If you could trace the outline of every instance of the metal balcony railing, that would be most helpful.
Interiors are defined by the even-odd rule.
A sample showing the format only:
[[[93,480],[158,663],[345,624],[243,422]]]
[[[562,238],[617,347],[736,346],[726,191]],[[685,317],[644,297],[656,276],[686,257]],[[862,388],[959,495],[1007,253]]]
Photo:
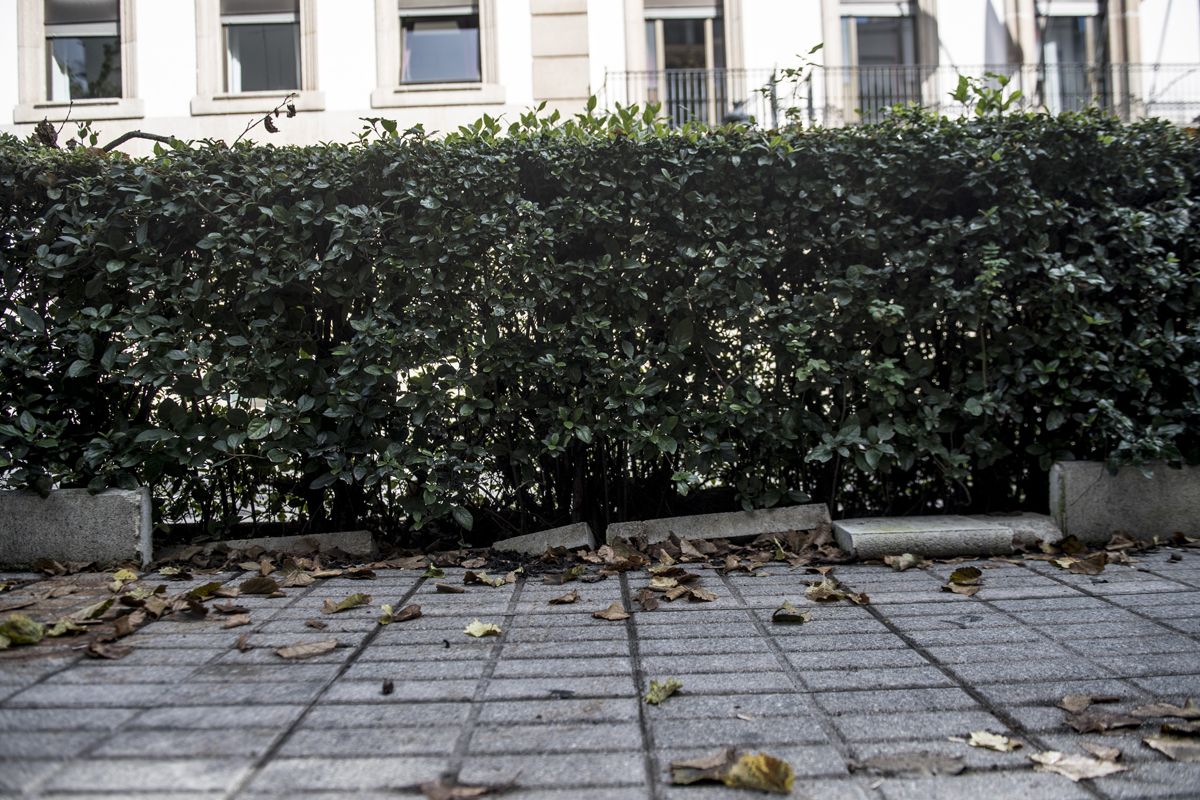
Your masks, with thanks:
[[[1006,95],[1018,89],[1023,93],[1014,110],[1077,111],[1093,107],[1104,109],[1125,120],[1159,116],[1179,124],[1192,124],[1200,115],[1200,64],[1024,64],[963,67],[918,65],[838,67],[818,67],[806,72],[800,80],[784,80],[778,72],[767,70],[677,70],[607,73],[604,97],[605,103],[661,103],[665,117],[675,126],[693,120],[716,124],[732,120],[751,120],[764,127],[773,127],[792,118],[811,124],[838,125],[877,121],[893,106],[915,104],[954,116],[968,111],[950,97],[962,74],[996,84],[987,73],[1007,76]]]

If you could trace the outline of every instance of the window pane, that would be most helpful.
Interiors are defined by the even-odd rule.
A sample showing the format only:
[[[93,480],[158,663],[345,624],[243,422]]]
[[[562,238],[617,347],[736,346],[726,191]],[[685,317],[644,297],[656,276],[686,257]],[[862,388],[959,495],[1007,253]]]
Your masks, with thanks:
[[[856,21],[858,61],[859,66],[893,66],[913,63],[914,49],[912,17],[858,17]]]
[[[59,37],[47,39],[49,101],[63,102],[74,99],[87,99],[120,97],[122,93],[120,42],[118,37]]]
[[[298,0],[221,0],[220,7],[221,16],[244,14],[268,14],[287,13],[298,14]]]
[[[479,24],[477,15],[453,17],[423,17],[402,19],[402,59],[400,79],[402,83],[441,82],[476,82],[481,80],[479,43]]]
[[[44,0],[44,20],[47,25],[113,22],[118,21],[118,0]]]
[[[227,50],[227,71],[226,90],[232,92],[295,90],[299,88],[299,25],[294,23],[282,24],[224,25]]]
[[[707,67],[705,53],[704,19],[663,19],[664,65],[666,69],[703,69]]]

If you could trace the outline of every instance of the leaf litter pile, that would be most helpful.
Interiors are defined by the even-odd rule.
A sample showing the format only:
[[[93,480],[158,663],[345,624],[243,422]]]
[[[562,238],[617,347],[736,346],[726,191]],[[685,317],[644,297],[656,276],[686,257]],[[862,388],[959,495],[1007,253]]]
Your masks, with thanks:
[[[305,557],[254,551],[193,550],[184,559],[141,574],[129,566],[98,574],[93,564],[45,562],[34,565],[50,579],[0,584],[0,649],[37,649],[54,640],[82,640],[70,646],[93,658],[119,659],[132,650],[118,642],[148,622],[170,616],[181,621],[210,619],[237,634],[230,646],[243,652],[254,648],[249,634],[231,630],[254,624],[251,609],[237,602],[241,596],[286,597],[289,591],[331,578],[371,581],[379,569],[419,570],[434,592],[459,594],[503,588],[524,577],[552,585],[596,583],[629,571],[645,571],[648,583],[636,592],[632,609],[617,601],[590,614],[601,623],[620,622],[675,602],[712,603],[720,596],[702,584],[703,567],[725,574],[763,575],[770,565],[806,570],[814,576],[803,590],[807,609],[784,600],[770,618],[773,625],[805,625],[828,603],[870,604],[868,595],[846,588],[833,573],[834,565],[850,561],[824,534],[794,532],[759,538],[747,544],[672,538],[653,546],[622,541],[590,550],[551,549],[536,559],[517,560],[488,550],[457,550],[428,554],[398,553],[370,564],[353,564],[337,553]],[[1094,708],[1120,699],[1106,696],[1066,695],[1060,702],[1066,724],[1082,735],[1155,727],[1141,741],[1173,761],[1200,763],[1200,709],[1190,697],[1178,706],[1165,699],[1120,713]],[[788,794],[796,779],[788,762],[766,753],[742,753],[730,746],[704,758],[671,762],[668,771],[673,784],[718,783],[727,787]],[[1031,752],[1021,740],[986,730],[951,740],[1000,752],[1024,751],[1036,771],[1055,773],[1073,781],[1090,780],[1128,770],[1117,748],[1086,741],[1080,743],[1081,753]],[[1041,544],[1016,558],[1043,560],[1071,574],[1097,576],[1110,564],[1131,565],[1135,554],[1158,546],[1117,536],[1102,550],[1091,552],[1070,537],[1056,544]],[[916,753],[882,756],[850,765],[879,774],[956,774],[966,768],[962,759],[944,754]],[[372,594],[356,592],[323,599],[320,612],[304,624],[319,631],[329,627],[320,616],[339,615],[372,605]],[[462,798],[504,793],[515,785],[467,786],[440,781],[417,786],[427,797]],[[283,660],[306,659],[330,653],[341,645],[335,637],[275,646],[274,653]],[[985,587],[984,569],[967,565],[953,570],[941,590],[971,597]],[[373,614],[378,626],[398,624],[422,617],[421,606],[384,603]],[[644,701],[649,705],[662,705],[685,688],[678,679],[652,680]],[[462,632],[469,637],[484,639],[504,635],[499,623],[475,619]],[[908,553],[883,559],[893,570],[928,569],[934,563]],[[553,606],[586,603],[586,589],[571,588],[548,602]],[[251,574],[234,584],[203,579],[234,566]],[[43,612],[50,607],[69,609],[41,622],[21,611]],[[446,580],[446,566],[465,569],[461,584]],[[1174,546],[1195,546],[1197,541],[1177,536]],[[382,693],[391,694],[395,683],[387,678]],[[995,561],[1012,563],[1018,559],[998,556]]]

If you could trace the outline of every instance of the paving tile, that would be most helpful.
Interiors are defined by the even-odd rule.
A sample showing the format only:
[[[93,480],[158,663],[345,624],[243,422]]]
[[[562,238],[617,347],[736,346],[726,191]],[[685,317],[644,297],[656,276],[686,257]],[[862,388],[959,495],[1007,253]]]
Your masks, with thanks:
[[[935,778],[883,779],[878,788],[885,800],[961,800],[965,797],[996,798],[1019,798],[1023,800],[1080,800],[1093,797],[1086,789],[1058,775],[1018,771],[1002,771],[975,775],[943,776]]]
[[[448,759],[428,757],[311,757],[277,758],[265,765],[249,784],[250,790],[294,796],[299,790],[339,790],[356,794],[364,790],[392,789],[402,787],[416,788],[419,784],[435,780],[448,766]]]
[[[489,701],[480,709],[479,720],[481,724],[504,723],[508,724],[537,723],[553,724],[560,723],[588,723],[633,721],[639,718],[639,701],[631,696],[618,698],[550,699],[507,701]]]
[[[251,706],[200,706],[157,708],[146,711],[129,722],[128,728],[152,728],[196,730],[213,729],[227,730],[237,728],[272,728],[289,724],[300,717],[306,707],[299,705],[271,705],[255,704]]]
[[[221,791],[230,789],[249,768],[249,759],[176,759],[154,758],[124,759],[106,758],[101,760],[86,760],[72,761],[60,767],[57,773],[44,785],[47,791],[102,792],[128,791],[132,792]]]
[[[833,723],[847,740],[856,742],[904,740],[908,741],[943,740],[949,736],[967,736],[971,731],[984,730],[1011,735],[1001,721],[983,710],[971,711],[942,710],[935,712],[916,712],[885,714],[876,713],[864,714],[844,714],[833,718]]]
[[[631,752],[602,754],[598,753],[544,754],[535,759],[524,756],[469,755],[464,762],[460,777],[461,782],[483,784],[505,783],[518,777],[521,787],[537,787],[560,788],[565,786],[580,785],[591,787],[633,785],[643,784],[645,777],[643,754],[636,751],[638,742],[630,742]]]
[[[854,691],[822,692],[814,695],[815,701],[829,713],[835,715],[859,713],[885,714],[898,712],[921,711],[965,710],[980,708],[979,704],[966,692],[958,688],[936,688],[930,689],[877,690],[871,689]]]
[[[311,727],[297,730],[288,737],[279,752],[282,757],[304,756],[315,757],[382,755],[408,756],[413,755],[448,756],[453,750],[460,733],[459,725],[405,724],[394,713],[392,723],[386,727],[338,728],[326,729]]]
[[[214,758],[254,758],[263,754],[285,730],[284,726],[258,728],[208,729],[201,730],[187,729],[164,730],[160,729],[126,730],[108,738],[88,755],[92,757],[163,758],[193,757]]]
[[[544,721],[535,724],[483,725],[474,731],[469,744],[469,752],[474,754],[521,753],[534,754],[580,752],[608,752],[640,748],[642,739],[639,726],[634,721],[606,723],[596,722],[584,724],[554,724]]]
[[[6,727],[0,730],[0,760],[59,758],[64,759],[80,753],[84,750],[107,736],[107,732],[98,730],[88,731],[34,731],[23,728],[17,729]]]

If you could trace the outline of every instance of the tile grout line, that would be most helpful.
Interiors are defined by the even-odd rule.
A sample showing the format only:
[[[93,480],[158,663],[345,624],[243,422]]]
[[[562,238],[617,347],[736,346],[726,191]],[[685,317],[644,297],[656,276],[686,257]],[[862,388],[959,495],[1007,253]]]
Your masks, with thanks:
[[[278,753],[337,680],[345,674],[367,647],[381,632],[385,626],[376,623],[334,674],[306,704],[304,709],[251,765],[243,775],[224,794],[225,800],[233,800],[246,790],[251,782]],[[416,594],[426,580],[421,574],[396,603],[397,607],[401,607]],[[297,601],[307,598],[315,590],[317,583],[308,587],[309,591],[299,597]]]
[[[642,750],[648,800],[659,800],[661,793],[659,789],[659,772],[661,768],[656,753],[653,730],[647,715],[642,695],[642,688],[646,683],[646,676],[642,666],[637,626],[627,572],[620,572],[619,577],[620,592],[623,605],[628,611],[629,616],[625,621],[625,627],[633,681],[635,690],[634,695],[638,710],[638,723],[642,741]]]
[[[747,606],[743,595],[727,574],[723,574],[717,573],[731,595],[747,612],[753,626],[781,666],[783,673],[787,675],[797,693],[808,697],[818,725],[847,767],[847,779],[856,784],[869,796],[880,796],[878,790],[865,774],[857,774],[849,769],[850,764],[855,761],[852,746],[833,722],[829,714],[814,698],[819,692],[809,686],[798,669],[792,664],[788,655],[779,644],[759,616]],[[803,581],[803,573],[797,576]]]
[[[904,632],[879,610],[872,605],[863,606],[869,614],[908,645],[909,649],[919,655],[940,672],[958,688],[972,698],[977,704],[1003,723],[1011,731],[1019,735],[1023,740],[1036,744],[1041,751],[1051,750],[1040,736],[1027,730],[1023,724],[1004,709],[993,703],[972,684],[959,677],[949,665],[944,664]],[[1090,784],[1076,784],[1089,794],[1101,800],[1109,800],[1109,796]],[[940,581],[940,577],[926,566],[922,571]],[[971,597],[970,601],[980,602]]]
[[[499,662],[508,632],[515,617],[518,604],[526,582],[525,575],[520,575],[517,580],[503,616],[504,623],[499,636],[485,662],[482,672],[477,680],[475,692],[470,702],[467,719],[461,723],[461,728],[450,756],[450,763],[445,775],[457,783],[468,754],[470,742],[476,730],[488,689]]]

